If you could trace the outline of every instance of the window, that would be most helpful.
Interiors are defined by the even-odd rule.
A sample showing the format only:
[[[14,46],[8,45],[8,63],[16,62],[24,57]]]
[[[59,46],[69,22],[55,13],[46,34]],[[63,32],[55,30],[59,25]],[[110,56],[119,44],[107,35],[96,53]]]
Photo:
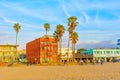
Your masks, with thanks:
[[[42,46],[42,50],[45,50],[44,46]]]
[[[119,51],[117,51],[117,54],[119,54]]]
[[[94,54],[96,54],[96,51],[94,51]]]
[[[104,55],[106,52],[107,51],[104,51]]]
[[[109,52],[111,51],[106,51],[107,54],[111,53]]]
[[[113,52],[114,51],[111,51],[111,55]]]
[[[101,51],[97,51],[97,54],[101,53],[99,52]]]
[[[114,51],[114,54],[116,54],[116,51]]]

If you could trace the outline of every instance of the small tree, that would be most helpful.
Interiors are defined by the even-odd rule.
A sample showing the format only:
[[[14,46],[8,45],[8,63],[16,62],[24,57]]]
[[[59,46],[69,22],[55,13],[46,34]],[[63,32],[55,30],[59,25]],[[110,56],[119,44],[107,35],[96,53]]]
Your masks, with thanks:
[[[76,52],[81,54],[83,52],[81,51],[86,51],[86,49],[85,48],[81,48],[77,50],[78,51]]]

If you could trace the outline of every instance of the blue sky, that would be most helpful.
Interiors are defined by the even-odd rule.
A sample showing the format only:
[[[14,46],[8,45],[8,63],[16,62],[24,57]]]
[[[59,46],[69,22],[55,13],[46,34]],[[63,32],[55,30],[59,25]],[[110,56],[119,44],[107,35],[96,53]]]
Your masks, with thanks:
[[[44,35],[45,33],[44,26],[43,24],[47,22],[50,23],[51,27],[49,32],[47,32],[51,35],[52,35],[54,31],[57,24],[63,24],[67,31],[68,26],[67,25],[67,18],[71,16],[75,16],[79,19],[77,20],[79,23],[75,30],[79,35],[79,39],[76,45],[76,49],[81,48],[83,47],[88,49],[93,48],[113,48],[117,46],[117,39],[120,38],[120,0],[0,0],[0,44],[4,44],[8,43],[11,44],[15,44],[15,32],[13,28],[13,26],[15,23],[19,23],[21,25],[21,29],[19,33],[18,39],[19,47],[20,49],[24,49],[27,42],[31,41]],[[63,37],[63,46],[66,47],[67,47],[68,32],[66,31]]]

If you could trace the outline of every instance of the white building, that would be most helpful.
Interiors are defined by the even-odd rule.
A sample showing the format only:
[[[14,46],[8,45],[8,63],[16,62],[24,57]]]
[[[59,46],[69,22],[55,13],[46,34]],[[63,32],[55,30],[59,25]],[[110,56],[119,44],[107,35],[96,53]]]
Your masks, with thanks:
[[[112,49],[106,49],[102,48],[104,49],[93,49],[93,55],[94,59],[100,61],[101,58],[104,59],[105,62],[108,61],[114,60],[112,59],[115,58],[120,57],[120,49],[114,49],[116,48]]]
[[[61,48],[61,57],[62,61],[67,60],[71,61],[73,56],[72,55],[72,50],[71,50],[67,48]],[[58,52],[60,55],[60,49],[59,47]],[[75,50],[75,53],[77,53],[77,50]]]

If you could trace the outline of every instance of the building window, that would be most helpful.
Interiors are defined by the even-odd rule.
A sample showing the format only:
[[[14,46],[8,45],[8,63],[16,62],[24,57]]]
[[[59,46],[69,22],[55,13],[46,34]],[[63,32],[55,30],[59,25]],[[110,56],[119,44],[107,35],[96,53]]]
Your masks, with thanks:
[[[100,51],[96,51],[97,54],[100,54],[102,52]]]
[[[44,46],[42,46],[42,50],[45,50]]]
[[[113,52],[114,51],[111,51],[111,55]]]
[[[119,54],[119,51],[117,51],[117,54]]]
[[[104,50],[104,55],[106,53]]]
[[[107,54],[110,54],[110,51],[106,51]]]
[[[94,54],[96,54],[96,51],[94,51]]]

